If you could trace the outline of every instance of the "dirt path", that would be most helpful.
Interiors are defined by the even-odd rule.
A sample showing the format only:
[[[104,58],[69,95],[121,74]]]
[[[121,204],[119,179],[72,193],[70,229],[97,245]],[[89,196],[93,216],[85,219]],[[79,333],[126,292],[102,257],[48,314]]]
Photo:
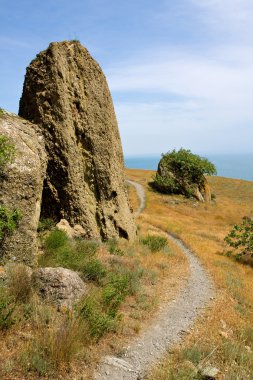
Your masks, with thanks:
[[[134,214],[136,218],[139,216],[144,209],[145,207],[145,202],[146,198],[144,189],[142,185],[136,182],[130,180],[126,180],[128,181],[126,182],[135,187],[137,194],[139,198],[139,206],[137,210],[136,210]]]
[[[192,325],[201,311],[214,295],[213,283],[195,255],[186,247],[182,241],[168,234],[168,238],[178,245],[188,259],[190,271],[190,275],[185,286],[175,300],[168,304],[162,305],[156,317],[150,325],[148,330],[144,331],[127,347],[123,358],[119,358],[111,356],[106,356],[100,365],[95,375],[95,380],[139,380],[144,378],[145,374],[165,353],[168,348],[181,340],[183,336]],[[132,181],[127,181],[136,188],[137,193],[140,199],[140,206],[137,213],[138,216],[143,209],[145,204],[145,193],[142,186]]]

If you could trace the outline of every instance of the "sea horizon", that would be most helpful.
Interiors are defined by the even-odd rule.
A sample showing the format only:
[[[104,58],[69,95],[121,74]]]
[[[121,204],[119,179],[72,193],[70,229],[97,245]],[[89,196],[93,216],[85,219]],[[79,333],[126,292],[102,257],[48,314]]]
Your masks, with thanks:
[[[216,167],[217,171],[217,176],[245,180],[249,181],[253,181],[253,154],[246,153],[248,154],[200,154],[200,156],[205,157],[211,161]],[[126,155],[124,158],[126,167],[132,169],[156,170],[161,156],[153,154],[155,155]]]

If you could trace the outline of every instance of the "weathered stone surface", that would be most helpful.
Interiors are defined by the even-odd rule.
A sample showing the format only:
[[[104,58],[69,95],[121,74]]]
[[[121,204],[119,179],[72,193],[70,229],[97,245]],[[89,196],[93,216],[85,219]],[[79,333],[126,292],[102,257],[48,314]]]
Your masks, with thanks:
[[[27,121],[13,114],[4,113],[0,118],[0,135],[7,136],[14,145],[16,150],[14,162],[6,168],[5,172],[0,179],[0,204],[5,206],[11,210],[17,209],[21,211],[22,217],[17,228],[10,236],[6,236],[0,243],[0,263],[3,264],[10,261],[23,262],[28,265],[32,265],[36,262],[37,246],[37,229],[40,213],[40,209],[44,176],[45,178],[47,160],[43,138],[36,127]]]
[[[57,306],[63,306],[71,308],[74,303],[78,301],[85,292],[87,288],[85,284],[76,272],[68,269],[59,267],[53,268],[47,267],[49,268],[40,268],[34,271],[32,276],[32,280],[34,287],[42,298],[48,301],[53,303]]]
[[[59,220],[63,218],[68,220],[71,225],[79,224],[85,229],[87,237],[107,239],[118,236],[131,239],[136,235],[136,228],[129,207],[124,175],[123,170],[123,157],[119,133],[111,96],[105,78],[101,69],[88,52],[78,41],[67,41],[59,43],[51,43],[48,49],[40,53],[31,63],[27,70],[19,112],[21,116],[39,125],[44,136],[49,160],[47,174],[42,203],[42,214],[47,217],[53,217]]]
[[[207,380],[215,380],[220,372],[220,370],[215,367],[209,366],[202,368],[199,369],[199,373],[202,379]]]

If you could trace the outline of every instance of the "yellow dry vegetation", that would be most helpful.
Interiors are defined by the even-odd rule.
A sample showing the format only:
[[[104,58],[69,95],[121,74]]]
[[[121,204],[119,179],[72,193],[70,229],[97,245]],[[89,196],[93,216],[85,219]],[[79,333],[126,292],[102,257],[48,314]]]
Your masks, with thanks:
[[[182,344],[174,349],[164,360],[161,365],[150,374],[149,380],[192,379],[199,379],[198,371],[199,367],[214,366],[220,370],[219,379],[253,379],[253,304],[252,267],[236,261],[224,254],[228,251],[228,246],[224,243],[224,238],[234,224],[239,223],[244,216],[253,216],[253,182],[211,176],[208,180],[215,197],[211,203],[200,203],[193,199],[186,199],[181,196],[160,194],[152,190],[149,185],[154,172],[150,171],[128,169],[126,172],[129,179],[137,181],[144,186],[147,195],[146,208],[140,218],[140,223],[148,223],[174,234],[179,237],[194,251],[214,280],[216,288],[216,296],[209,307],[195,325],[194,329],[187,335]]]
[[[174,348],[161,364],[150,373],[149,380],[195,379],[199,378],[196,371],[199,365],[210,365],[220,368],[220,379],[252,379],[253,367],[253,347],[252,309],[253,301],[252,268],[237,262],[223,254],[227,249],[223,239],[234,223],[238,223],[243,216],[252,216],[253,206],[253,183],[249,182],[215,177],[208,179],[216,198],[211,204],[201,204],[194,200],[178,196],[162,195],[152,190],[149,185],[154,173],[150,171],[138,170],[126,170],[128,178],[140,183],[144,186],[146,194],[146,207],[136,221],[138,229],[137,240],[131,243],[121,240],[114,247],[113,242],[100,245],[96,257],[106,268],[120,267],[126,273],[134,274],[131,281],[132,290],[122,302],[119,311],[117,328],[108,332],[99,340],[90,340],[85,320],[80,324],[75,312],[61,311],[41,301],[34,295],[27,294],[27,300],[10,301],[8,305],[0,304],[0,321],[2,325],[0,332],[0,378],[4,380],[76,378],[91,379],[94,369],[102,356],[110,354],[120,356],[124,354],[124,348],[133,337],[149,327],[160,304],[174,299],[189,275],[188,263],[180,249],[169,241],[167,248],[157,252],[153,252],[141,242],[144,237],[156,235],[166,237],[166,231],[179,236],[197,255],[214,280],[216,287],[216,297],[186,336],[181,345]],[[139,201],[135,189],[128,187],[131,206],[134,212],[138,207]],[[13,301],[16,306],[10,324],[3,328],[5,312],[12,309]],[[20,292],[21,280],[12,283],[12,295]],[[103,292],[103,284],[98,286],[90,282],[89,287],[96,292]],[[22,295],[31,284],[23,280]],[[46,357],[41,356],[41,348],[45,353]]]
[[[90,337],[89,330],[86,320],[82,320],[75,311],[59,310],[52,305],[38,299],[37,295],[32,292],[24,300],[20,298],[20,286],[23,282],[22,294],[32,287],[24,270],[18,280],[16,274],[12,276],[13,282],[9,290],[18,302],[13,299],[14,311],[8,320],[9,324],[5,328],[1,328],[1,322],[5,315],[5,305],[2,312],[0,298],[0,379],[6,380],[38,379],[68,379],[79,378],[81,373],[83,379],[90,380],[97,364],[104,355],[112,354],[118,356],[122,355],[128,342],[148,326],[160,304],[174,299],[186,280],[188,269],[188,262],[178,247],[170,241],[164,249],[153,252],[142,243],[142,239],[148,236],[167,237],[166,233],[151,224],[149,220],[145,220],[145,214],[136,221],[138,228],[138,234],[135,241],[129,242],[123,239],[100,244],[96,254],[96,259],[116,277],[118,271],[113,272],[114,268],[120,268],[123,276],[131,273],[131,290],[121,303],[114,328],[109,330],[98,340]],[[98,295],[104,291],[106,284],[102,281],[99,285],[93,282],[87,283],[89,289],[88,293],[92,295],[95,301],[94,308],[99,301]],[[135,190],[129,185],[129,194],[133,211],[138,208],[139,201]],[[43,266],[52,266],[51,262],[45,262]],[[13,306],[7,306],[7,311]]]

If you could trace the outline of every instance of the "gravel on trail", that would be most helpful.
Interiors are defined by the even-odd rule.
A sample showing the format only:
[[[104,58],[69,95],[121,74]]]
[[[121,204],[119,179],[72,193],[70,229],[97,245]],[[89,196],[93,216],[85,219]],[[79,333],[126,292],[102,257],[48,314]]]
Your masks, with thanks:
[[[180,292],[174,301],[167,304],[162,304],[158,313],[147,329],[140,334],[126,349],[123,357],[106,356],[102,360],[94,376],[94,380],[139,380],[144,379],[149,369],[164,356],[167,350],[174,344],[179,342],[193,325],[196,319],[214,296],[215,292],[213,282],[201,264],[199,260],[180,239],[168,234],[168,238],[174,242],[182,251],[188,259],[190,274],[185,286]],[[143,187],[139,184],[132,181],[127,181],[136,188],[137,193],[140,199],[140,206],[137,213],[138,216],[145,206],[145,193]]]

